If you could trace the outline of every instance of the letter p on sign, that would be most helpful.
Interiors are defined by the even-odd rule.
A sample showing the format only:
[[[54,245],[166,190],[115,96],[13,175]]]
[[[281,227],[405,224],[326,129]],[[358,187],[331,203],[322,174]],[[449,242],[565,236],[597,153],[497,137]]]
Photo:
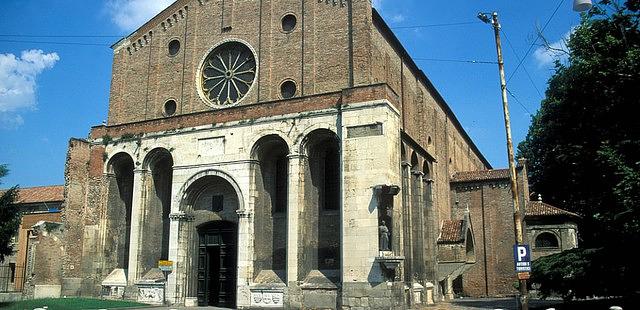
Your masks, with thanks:
[[[524,244],[514,245],[514,251],[515,269],[517,273],[524,272],[531,272],[530,253],[530,249],[528,245]]]
[[[520,262],[524,261],[524,260],[527,256],[527,251],[526,247],[520,246],[519,245],[517,249],[517,253],[518,259],[516,259]]]

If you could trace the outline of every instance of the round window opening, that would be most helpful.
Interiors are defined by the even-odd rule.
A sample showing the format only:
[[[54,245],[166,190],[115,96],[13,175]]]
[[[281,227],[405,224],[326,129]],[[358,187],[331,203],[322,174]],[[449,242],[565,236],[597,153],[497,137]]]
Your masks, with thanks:
[[[212,50],[206,57],[203,64],[199,78],[199,82],[202,94],[206,102],[214,106],[221,106],[234,104],[241,100],[249,91],[253,83],[256,76],[256,61],[253,52],[245,45],[239,42],[225,42]]]
[[[177,55],[180,50],[180,41],[176,39],[173,40],[168,43],[168,51],[170,56],[174,56]]]
[[[296,88],[297,90],[296,84],[292,81],[289,80],[282,83],[281,88],[281,94],[282,98],[286,99],[294,97],[296,93]]]
[[[170,116],[174,115],[176,111],[177,105],[175,100],[172,99],[165,102],[164,107],[164,111],[166,116]]]
[[[295,15],[291,14],[286,14],[282,19],[282,30],[285,32],[291,32],[295,29],[297,22]]]

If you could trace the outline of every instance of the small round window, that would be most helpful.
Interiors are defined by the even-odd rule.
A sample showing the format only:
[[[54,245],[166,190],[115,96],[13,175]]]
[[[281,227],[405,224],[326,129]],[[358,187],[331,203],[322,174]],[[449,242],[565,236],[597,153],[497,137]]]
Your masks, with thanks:
[[[291,32],[295,29],[297,22],[295,15],[291,14],[286,14],[282,19],[282,30],[285,32]]]
[[[296,83],[290,80],[286,80],[288,81],[283,82],[281,86],[281,94],[282,98],[286,99],[294,97],[296,93],[297,88]]]
[[[168,45],[168,51],[170,56],[174,56],[177,55],[180,50],[180,41],[176,39],[172,40],[171,40]]]
[[[166,116],[170,116],[174,115],[176,111],[177,105],[175,100],[172,99],[165,102],[164,107],[164,111]]]

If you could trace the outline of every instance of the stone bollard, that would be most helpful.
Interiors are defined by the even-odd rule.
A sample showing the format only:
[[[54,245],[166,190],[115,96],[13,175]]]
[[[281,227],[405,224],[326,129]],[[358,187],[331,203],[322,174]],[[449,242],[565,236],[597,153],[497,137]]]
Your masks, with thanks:
[[[433,283],[429,282],[428,281],[425,285],[425,304],[428,305],[434,305],[434,289],[435,287]]]
[[[623,310],[623,308],[619,306],[612,306],[608,309],[611,310]]]

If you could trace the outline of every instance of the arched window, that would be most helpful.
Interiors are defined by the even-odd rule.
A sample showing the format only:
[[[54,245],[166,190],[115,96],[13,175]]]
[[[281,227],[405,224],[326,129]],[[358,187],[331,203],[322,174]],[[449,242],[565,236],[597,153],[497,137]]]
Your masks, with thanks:
[[[545,232],[538,235],[535,240],[535,244],[536,248],[559,248],[559,243],[558,239],[553,233]]]

